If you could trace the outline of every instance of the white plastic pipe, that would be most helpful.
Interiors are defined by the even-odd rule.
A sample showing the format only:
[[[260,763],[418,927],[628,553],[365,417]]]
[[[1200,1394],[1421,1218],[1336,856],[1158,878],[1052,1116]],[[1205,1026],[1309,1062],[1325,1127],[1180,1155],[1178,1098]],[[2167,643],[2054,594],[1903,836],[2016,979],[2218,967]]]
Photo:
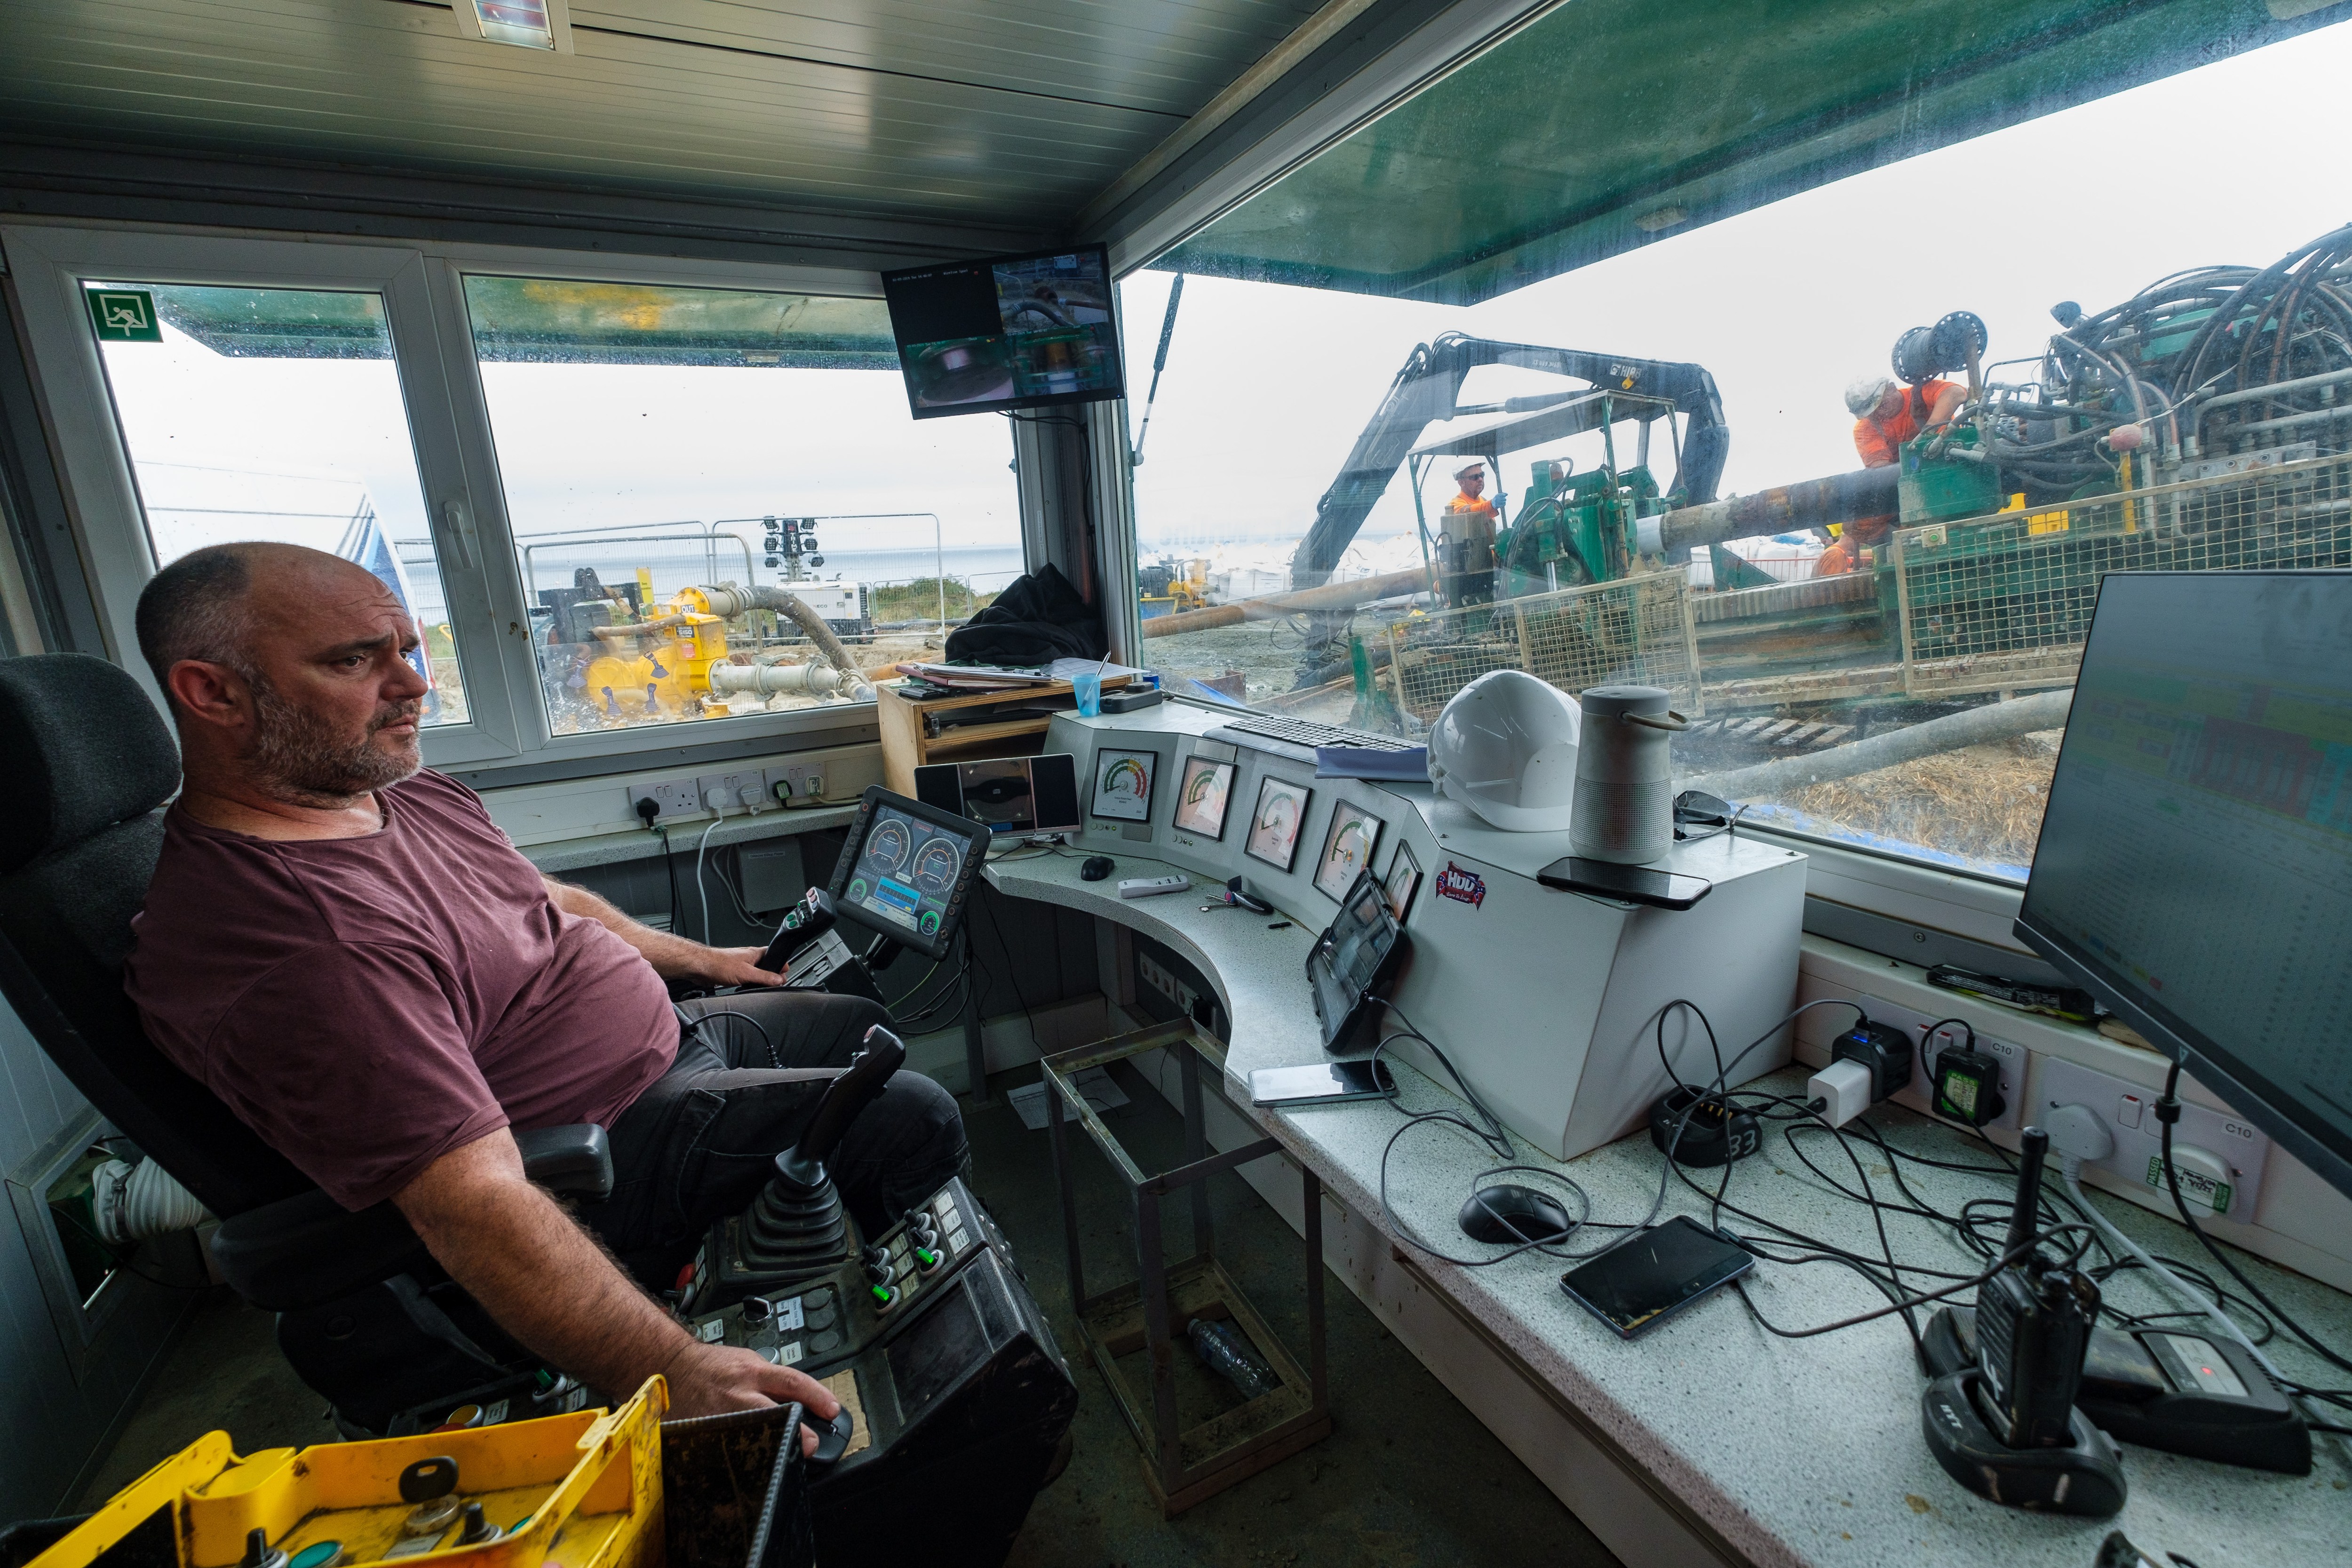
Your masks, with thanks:
[[[741,692],[764,696],[782,694],[829,697],[844,693],[855,701],[872,699],[872,687],[855,670],[845,673],[825,663],[813,662],[794,665],[782,664],[756,665],[714,664],[709,674],[712,689],[723,692]]]

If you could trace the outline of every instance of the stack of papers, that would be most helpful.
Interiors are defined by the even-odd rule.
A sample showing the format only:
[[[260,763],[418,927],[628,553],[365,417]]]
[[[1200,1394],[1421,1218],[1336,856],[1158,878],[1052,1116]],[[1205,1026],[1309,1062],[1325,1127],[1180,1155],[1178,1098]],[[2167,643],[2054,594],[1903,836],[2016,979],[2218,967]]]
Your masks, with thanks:
[[[1329,745],[1317,747],[1318,778],[1351,778],[1372,781],[1428,783],[1428,748],[1420,746],[1399,750]]]
[[[1076,673],[1099,673],[1106,688],[1118,686],[1141,673],[1129,667],[1082,658],[1064,658],[1045,667],[1003,667],[903,661],[895,667],[896,672],[935,687],[961,691],[1009,690],[1068,682]]]

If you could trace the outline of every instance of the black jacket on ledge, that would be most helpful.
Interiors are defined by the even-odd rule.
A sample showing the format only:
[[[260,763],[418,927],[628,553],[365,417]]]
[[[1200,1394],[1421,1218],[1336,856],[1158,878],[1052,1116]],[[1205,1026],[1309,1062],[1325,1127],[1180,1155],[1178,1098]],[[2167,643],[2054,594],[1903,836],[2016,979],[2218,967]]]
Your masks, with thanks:
[[[1100,618],[1055,565],[1048,564],[1015,580],[990,605],[946,638],[944,652],[947,661],[1002,665],[1041,665],[1059,658],[1103,658],[1108,647]]]

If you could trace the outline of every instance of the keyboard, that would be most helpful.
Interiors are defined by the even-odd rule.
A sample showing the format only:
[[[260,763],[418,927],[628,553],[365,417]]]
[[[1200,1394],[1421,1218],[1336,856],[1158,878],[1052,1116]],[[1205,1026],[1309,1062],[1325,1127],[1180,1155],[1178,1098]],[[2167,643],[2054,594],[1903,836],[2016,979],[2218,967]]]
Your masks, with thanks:
[[[1389,735],[1371,733],[1306,720],[1276,715],[1253,715],[1228,721],[1207,731],[1206,737],[1273,752],[1298,761],[1314,763],[1316,747],[1337,746],[1397,752],[1415,751],[1421,743]]]

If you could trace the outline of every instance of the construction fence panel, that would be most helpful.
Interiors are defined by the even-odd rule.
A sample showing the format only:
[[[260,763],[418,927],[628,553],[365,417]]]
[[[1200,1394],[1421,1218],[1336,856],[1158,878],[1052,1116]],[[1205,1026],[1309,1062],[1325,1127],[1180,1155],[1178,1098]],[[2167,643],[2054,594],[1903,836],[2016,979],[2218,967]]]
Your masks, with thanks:
[[[1664,688],[1680,711],[1696,712],[1700,702],[1689,589],[1685,573],[1672,571],[1438,612],[1391,626],[1390,684],[1400,707],[1423,722],[1432,722],[1452,697],[1473,679],[1497,669],[1522,669],[1574,696],[1591,686],[1630,682]]]
[[[2103,578],[2112,571],[2278,570],[2352,566],[2352,463],[2326,458],[1987,517],[1898,530],[1891,543],[1899,611],[1904,690],[1914,696],[1946,695],[2072,679]]]

